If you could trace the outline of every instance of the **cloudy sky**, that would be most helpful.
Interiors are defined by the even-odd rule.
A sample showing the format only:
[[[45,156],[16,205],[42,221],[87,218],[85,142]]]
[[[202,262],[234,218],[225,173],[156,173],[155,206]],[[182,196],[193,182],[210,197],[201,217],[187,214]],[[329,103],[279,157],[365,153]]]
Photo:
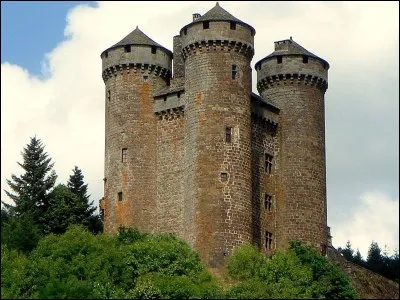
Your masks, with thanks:
[[[372,239],[382,247],[387,244],[390,253],[399,246],[399,2],[240,2],[220,1],[220,5],[232,14],[255,28],[255,55],[252,62],[253,69],[256,62],[273,51],[273,42],[291,37],[310,51],[330,62],[329,85],[326,95],[326,120],[328,223],[331,228],[334,246],[342,246],[350,239],[354,249],[359,248],[365,258]],[[172,38],[185,25],[191,22],[193,13],[205,14],[216,2],[70,2],[9,2],[1,1],[1,189],[8,189],[5,181],[12,173],[21,174],[17,161],[22,162],[20,151],[35,134],[46,144],[46,150],[54,161],[59,183],[66,183],[75,164],[83,170],[93,200],[97,203],[103,192],[104,118],[104,86],[101,75],[101,52],[124,37],[137,26],[155,41],[172,50]],[[253,77],[253,91],[257,93],[255,71]],[[1,200],[9,201],[2,190]]]

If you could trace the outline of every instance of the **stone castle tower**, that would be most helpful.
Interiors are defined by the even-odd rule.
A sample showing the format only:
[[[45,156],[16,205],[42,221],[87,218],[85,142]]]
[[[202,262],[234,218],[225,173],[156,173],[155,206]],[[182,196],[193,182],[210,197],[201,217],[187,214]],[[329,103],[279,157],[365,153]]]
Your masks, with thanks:
[[[252,92],[251,60],[254,54],[254,28],[231,15],[218,4],[204,15],[193,14],[193,22],[184,26],[174,38],[173,53],[151,39],[137,28],[119,42],[102,52],[102,73],[105,84],[105,163],[104,196],[100,202],[106,232],[115,233],[119,226],[132,226],[146,232],[175,233],[194,247],[211,267],[219,267],[235,247],[245,242],[257,244],[267,253],[287,246],[290,239],[297,238],[318,248],[327,243],[328,235],[327,224],[324,108],[324,94],[327,88],[328,63],[305,49],[291,39],[275,42],[275,51],[256,63],[258,89],[261,97]]]

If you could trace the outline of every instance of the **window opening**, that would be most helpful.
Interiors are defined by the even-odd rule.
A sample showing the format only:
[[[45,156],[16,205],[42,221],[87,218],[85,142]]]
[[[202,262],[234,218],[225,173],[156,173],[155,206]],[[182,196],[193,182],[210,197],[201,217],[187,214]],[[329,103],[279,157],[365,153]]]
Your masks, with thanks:
[[[237,66],[236,65],[232,65],[232,79],[236,79],[237,71]]]
[[[123,148],[122,151],[122,161],[124,164],[127,160],[127,148]]]
[[[268,194],[265,194],[265,210],[267,211],[271,211],[272,205],[272,196]]]
[[[225,130],[225,142],[227,143],[231,143],[232,133],[232,127],[226,127]]]
[[[158,49],[154,46],[151,47],[151,52],[152,54],[156,54],[156,50]]]
[[[267,231],[266,232],[266,249],[268,250],[272,249],[272,233],[271,233]]]
[[[282,56],[277,56],[277,63],[280,64],[282,63]]]
[[[124,193],[120,192],[118,194],[118,201],[122,201],[123,199],[123,194]]]
[[[149,76],[145,75],[143,77],[144,82],[147,82],[148,81],[148,77]]]
[[[111,99],[111,93],[109,89],[107,92],[107,97],[109,103]]]
[[[221,175],[221,180],[222,182],[226,182],[228,179],[228,174],[226,172],[222,172]]]
[[[209,29],[209,21],[204,21],[203,24],[203,29]]]
[[[271,174],[272,172],[272,166],[273,160],[273,156],[267,153],[265,153],[265,171],[267,174]]]
[[[308,56],[307,55],[303,55],[303,63],[307,64],[308,62]]]
[[[236,30],[236,22],[230,22],[230,29],[232,30]]]
[[[131,45],[125,45],[124,47],[124,51],[127,52],[131,52]]]

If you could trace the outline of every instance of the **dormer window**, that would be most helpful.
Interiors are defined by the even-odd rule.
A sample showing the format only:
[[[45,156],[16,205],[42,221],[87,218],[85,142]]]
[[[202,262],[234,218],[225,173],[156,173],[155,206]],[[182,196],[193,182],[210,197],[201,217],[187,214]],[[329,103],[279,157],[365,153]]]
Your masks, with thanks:
[[[203,29],[209,29],[209,21],[204,21],[203,24]]]
[[[236,30],[236,22],[231,21],[230,24],[230,29],[232,30]]]
[[[127,52],[131,52],[131,45],[125,45],[124,47],[124,51]]]

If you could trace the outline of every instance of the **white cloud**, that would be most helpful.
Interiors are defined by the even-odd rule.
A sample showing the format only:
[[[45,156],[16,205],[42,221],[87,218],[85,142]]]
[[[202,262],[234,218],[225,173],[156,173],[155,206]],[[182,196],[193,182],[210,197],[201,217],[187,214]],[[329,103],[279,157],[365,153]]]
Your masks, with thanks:
[[[220,5],[232,14],[255,28],[255,54],[252,65],[273,51],[273,41],[291,37],[306,48],[330,62],[329,79],[329,88],[326,95],[327,160],[329,217],[334,235],[334,240],[343,244],[355,234],[340,227],[341,222],[346,223],[350,213],[359,220],[357,208],[367,205],[360,199],[352,201],[348,189],[357,194],[377,186],[384,193],[394,194],[398,198],[398,178],[398,143],[393,136],[398,136],[398,60],[399,12],[397,3],[322,2],[239,2],[221,1]],[[104,86],[101,76],[101,63],[100,54],[104,49],[120,40],[137,26],[155,41],[172,50],[172,39],[183,26],[192,21],[192,13],[197,12],[203,14],[215,5],[215,1],[199,2],[125,2],[109,1],[98,3],[97,8],[81,5],[71,9],[66,17],[65,37],[52,51],[44,55],[43,68],[45,74],[32,75],[21,66],[5,63],[1,64],[1,163],[1,189],[7,189],[6,180],[13,173],[19,175],[21,171],[16,162],[21,160],[20,152],[34,134],[43,140],[46,150],[53,159],[60,182],[66,182],[75,164],[83,170],[93,200],[98,200],[103,195],[104,125]],[[370,174],[359,166],[371,166],[372,170],[385,166],[372,181]],[[398,227],[388,228],[390,233],[382,243],[392,243],[392,236],[398,234]],[[387,227],[386,221],[393,222],[389,218],[376,220],[375,228]],[[253,90],[256,91],[256,74],[253,70]],[[366,235],[368,247],[374,235]],[[379,142],[374,143],[377,139],[371,139],[371,133],[379,137]],[[8,199],[2,190],[1,200]],[[338,228],[344,229],[339,236]],[[343,197],[338,196],[339,191],[343,193]]]
[[[332,229],[333,241],[333,245],[339,247],[343,248],[349,239],[355,251],[358,247],[364,259],[367,258],[368,249],[372,241],[377,242],[383,252],[386,244],[390,255],[395,249],[399,250],[399,197],[392,197],[380,191],[372,191],[362,194],[360,198],[361,202],[356,207],[356,211],[351,219],[346,220],[334,225]]]

